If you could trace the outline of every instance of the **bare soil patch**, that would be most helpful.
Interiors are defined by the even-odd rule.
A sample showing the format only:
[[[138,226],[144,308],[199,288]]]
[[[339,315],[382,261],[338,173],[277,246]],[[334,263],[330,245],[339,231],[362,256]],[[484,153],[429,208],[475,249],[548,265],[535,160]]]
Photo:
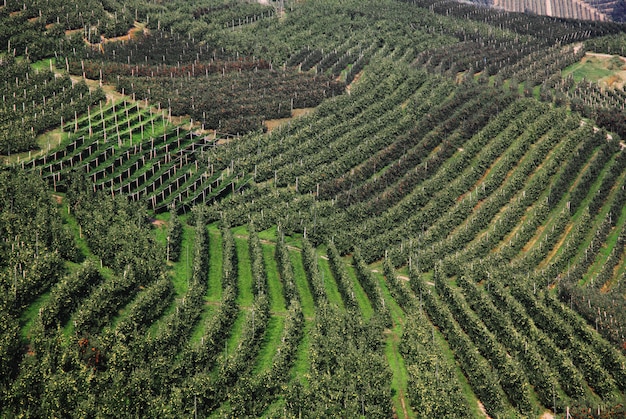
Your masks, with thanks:
[[[163,227],[167,224],[166,221],[157,219],[151,219],[150,221],[153,226],[158,227]]]
[[[265,121],[264,124],[266,127],[268,132],[270,132],[282,125],[286,124],[291,120],[308,114],[312,112],[315,108],[303,108],[301,109],[293,109],[291,113],[291,117],[287,118],[274,119]]]

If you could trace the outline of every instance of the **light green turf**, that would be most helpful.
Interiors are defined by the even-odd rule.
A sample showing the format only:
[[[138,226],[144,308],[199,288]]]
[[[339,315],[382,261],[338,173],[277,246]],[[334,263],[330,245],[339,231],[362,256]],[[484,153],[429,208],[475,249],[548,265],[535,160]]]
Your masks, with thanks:
[[[304,269],[302,260],[302,256],[300,252],[296,250],[289,250],[290,258],[294,273],[294,280],[300,297],[302,309],[305,318],[310,319],[314,317],[315,311],[315,306],[311,291],[308,285],[308,283]]]
[[[236,235],[234,240],[236,248],[238,264],[238,289],[239,287],[237,302],[241,307],[252,307],[254,299],[252,291],[252,278],[251,265],[249,253],[249,248],[247,238],[241,238]]]
[[[310,356],[309,352],[311,344],[310,336],[313,330],[314,325],[312,320],[305,320],[305,323],[303,332],[303,336],[298,346],[296,354],[296,358],[291,370],[291,381],[296,380],[305,386],[309,386],[308,377],[310,366]]]
[[[399,418],[414,417],[414,415],[410,408],[410,404],[406,398],[407,390],[408,375],[401,355],[399,351],[398,345],[402,335],[405,318],[404,312],[392,297],[386,283],[383,275],[379,272],[374,272],[380,284],[382,295],[385,301],[385,306],[388,307],[392,320],[392,329],[387,331],[386,338],[385,354],[392,373],[392,381],[391,386],[393,393],[393,404]]]
[[[195,236],[195,228],[190,226],[183,222],[183,231],[179,261],[173,263],[172,280],[176,296],[181,297],[186,294],[192,273],[193,259],[193,251]]]
[[[355,297],[362,315],[365,320],[369,320],[372,316],[374,312],[371,304],[369,299],[357,278],[352,264],[347,261],[345,264],[347,273],[353,284]]]
[[[219,229],[211,227],[209,227],[209,260],[208,283],[208,290],[207,297],[208,301],[217,302],[221,301],[222,295],[222,286],[221,279],[223,262],[222,257],[222,238]]]
[[[284,328],[285,318],[281,316],[272,316],[269,320],[265,331],[261,348],[257,357],[255,366],[253,372],[256,375],[272,368],[272,362],[274,357],[281,342],[282,335]]]
[[[335,304],[343,310],[345,309],[344,303],[342,299],[338,289],[337,284],[333,276],[327,259],[325,259],[326,253],[319,248],[317,249],[318,257],[318,261],[319,271],[324,284],[324,286],[329,303]]]
[[[574,64],[566,68],[562,73],[562,77],[565,78],[571,74],[576,82],[579,82],[584,79],[588,81],[596,81],[614,74],[614,71],[608,69],[607,64],[608,60],[602,59],[598,59],[594,57],[587,57],[587,59],[584,63],[580,62]]]
[[[399,344],[402,333],[402,328],[398,325],[386,336],[385,353],[386,357],[392,372],[392,389],[394,392],[393,402],[398,418],[415,418],[416,416],[412,410],[407,396],[408,378],[408,374],[402,357],[399,351]],[[404,398],[404,404],[401,402]]]
[[[608,235],[600,249],[593,264],[589,268],[579,283],[582,285],[588,283],[592,280],[600,273],[611,253],[617,244],[618,237],[626,222],[626,208],[622,208],[622,214],[612,214],[613,219],[618,216],[615,227]],[[610,202],[612,202],[619,187],[623,185],[626,174],[621,174],[616,181],[616,186],[606,199],[603,206],[596,217],[596,221],[599,226],[604,220],[608,218],[608,213],[611,206]],[[607,167],[605,167],[601,173],[597,182],[599,187],[600,179],[604,177]],[[587,247],[590,243],[589,239],[584,243]],[[595,196],[595,189],[592,191]]]
[[[205,305],[198,321],[194,326],[191,332],[190,342],[193,344],[200,342],[202,337],[205,333],[206,329],[207,319],[216,311],[216,307],[208,305]]]
[[[274,226],[270,228],[269,229],[258,232],[258,236],[260,240],[264,240],[274,242],[274,244],[277,240],[277,228],[278,227]]]
[[[21,313],[20,318],[20,327],[21,325],[20,333],[23,339],[29,339],[30,334],[30,330],[38,314],[40,308],[47,302],[50,297],[50,292],[46,292],[38,297],[33,303],[31,303],[25,311]]]
[[[268,290],[270,301],[270,310],[275,313],[284,313],[287,311],[283,288],[283,284],[279,276],[277,264],[274,257],[275,251],[275,245],[261,244],[265,268],[267,276],[268,286]]]

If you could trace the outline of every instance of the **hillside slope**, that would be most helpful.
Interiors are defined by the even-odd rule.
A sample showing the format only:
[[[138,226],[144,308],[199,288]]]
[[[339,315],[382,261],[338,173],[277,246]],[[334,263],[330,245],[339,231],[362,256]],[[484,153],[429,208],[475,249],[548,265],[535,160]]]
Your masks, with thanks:
[[[586,20],[603,21],[609,20],[620,21],[624,21],[624,14],[626,7],[623,1],[619,0],[607,0],[605,1],[593,0],[486,0],[467,0],[463,2],[472,3],[478,5],[492,7],[512,12],[530,13],[555,17]]]
[[[5,77],[1,121],[16,126],[49,117],[59,145],[37,138],[45,147],[7,156],[0,173],[0,417],[349,417],[456,418],[623,417],[626,398],[626,163],[623,89],[606,89],[574,72],[586,52],[623,52],[623,26],[614,22],[577,21],[499,11],[449,0],[322,0],[264,5],[232,0],[149,2],[135,0],[127,5],[107,1],[102,25],[133,16],[146,31],[132,38],[94,46],[66,39],[44,61],[30,62],[26,49],[0,64]],[[26,26],[35,24],[46,2],[6,3],[3,23],[24,17]],[[75,27],[84,10],[78,8],[64,23]],[[612,71],[622,71],[620,57],[611,58]],[[264,122],[282,120],[265,133]],[[50,18],[43,9],[39,25]]]

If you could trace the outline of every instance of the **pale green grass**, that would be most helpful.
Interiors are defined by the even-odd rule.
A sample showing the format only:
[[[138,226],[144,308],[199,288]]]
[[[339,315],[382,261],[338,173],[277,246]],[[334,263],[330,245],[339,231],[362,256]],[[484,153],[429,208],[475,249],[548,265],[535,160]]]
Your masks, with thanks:
[[[277,234],[277,226],[274,226],[266,230],[258,232],[258,236],[260,240],[270,241],[275,243],[277,240],[278,235]]]
[[[393,401],[395,410],[398,418],[407,418],[411,419],[416,417],[412,410],[407,396],[408,374],[402,357],[399,351],[398,345],[401,337],[402,331],[400,326],[396,326],[386,337],[385,354],[392,373],[392,389],[394,393]],[[404,398],[404,404],[401,402]]]
[[[579,62],[572,65],[563,70],[562,77],[565,78],[571,74],[576,82],[579,82],[584,79],[588,81],[597,81],[613,74],[615,72],[608,69],[604,60],[601,60],[588,58],[585,62]]]
[[[479,401],[462,371],[454,356],[453,352],[448,345],[447,341],[435,326],[434,331],[435,341],[439,349],[439,353],[445,357],[450,365],[454,365],[455,374],[458,382],[460,385],[462,393],[468,402],[469,410],[467,413],[467,418],[483,418],[486,416],[479,410]]]
[[[366,321],[370,319],[374,312],[370,301],[357,278],[352,264],[346,261],[346,270],[352,282],[354,288],[354,292],[356,300],[359,306],[360,311],[363,317]]]
[[[215,227],[209,227],[209,261],[208,284],[207,300],[217,302],[221,301],[222,295],[222,286],[221,279],[223,262],[222,255],[222,239],[220,231]]]
[[[226,342],[225,347],[226,351],[224,355],[228,356],[233,353],[236,349],[239,343],[243,329],[244,324],[246,320],[248,313],[246,310],[240,310],[230,330],[230,334]]]
[[[381,272],[377,270],[374,275],[378,278],[383,298],[385,301],[385,306],[388,307],[392,320],[393,329],[398,325],[404,324],[405,319],[405,315],[403,311],[393,298],[388,288],[384,277]]]
[[[338,289],[337,284],[332,274],[329,264],[328,260],[320,256],[326,257],[326,253],[319,248],[317,249],[318,257],[318,261],[319,271],[324,284],[324,286],[329,303],[336,305],[343,310],[345,310],[345,306],[341,296]]]
[[[290,258],[294,273],[294,280],[300,297],[302,309],[305,318],[310,319],[314,317],[315,313],[315,306],[311,291],[308,285],[303,265],[301,254],[299,251],[293,250],[289,250]]]
[[[311,344],[310,336],[312,332],[314,325],[312,320],[305,320],[305,323],[303,332],[303,336],[298,346],[296,354],[296,358],[291,370],[291,380],[297,380],[306,387],[309,385],[308,376],[310,369],[310,356],[309,352]]]
[[[235,241],[238,263],[238,289],[239,287],[237,302],[241,307],[252,307],[254,298],[252,291],[252,276],[248,242],[246,238],[238,238],[236,235]]]
[[[216,307],[204,304],[206,305],[203,308],[202,312],[198,321],[192,329],[190,337],[190,341],[192,345],[200,342],[202,337],[205,333],[206,329],[207,319],[216,311]]]
[[[168,212],[155,215],[154,218],[156,220],[165,223],[162,225],[158,225],[154,226],[153,230],[153,234],[158,243],[165,247],[167,244],[167,233],[170,217],[170,213]],[[181,216],[181,222],[184,223],[184,222]]]
[[[267,276],[268,286],[268,291],[271,305],[270,310],[275,313],[284,313],[287,311],[283,288],[283,284],[279,276],[277,264],[274,257],[275,251],[275,245],[261,244],[265,268]]]
[[[20,318],[20,334],[23,339],[30,339],[30,331],[37,316],[40,308],[49,300],[50,296],[50,292],[46,292],[38,297],[34,302],[30,304],[26,310],[21,313]]]
[[[284,328],[285,318],[281,316],[272,316],[269,320],[265,331],[261,348],[257,357],[255,366],[253,372],[256,375],[272,368],[272,362],[274,357],[281,342],[282,335]]]
[[[386,338],[385,355],[389,364],[392,374],[392,381],[391,386],[393,393],[393,401],[394,408],[399,418],[411,418],[415,417],[406,398],[407,390],[408,374],[398,347],[403,331],[403,327],[405,320],[405,314],[401,308],[392,297],[386,283],[383,275],[379,272],[373,272],[379,281],[386,307],[389,309],[392,320],[392,329],[386,331]]]
[[[190,278],[192,274],[193,258],[193,251],[195,236],[195,229],[183,222],[183,232],[181,244],[181,251],[179,261],[172,264],[172,281],[176,297],[182,297],[187,291]]]
[[[593,280],[602,269],[607,259],[617,244],[618,237],[626,222],[626,208],[622,208],[621,214],[613,214],[612,217],[618,217],[615,226],[609,234],[601,247],[595,260],[581,280],[580,284],[586,284]],[[626,174],[622,174],[616,181],[617,187],[614,188],[606,199],[603,207],[599,212],[596,218],[596,224],[599,226],[604,220],[608,218],[608,213],[612,202],[620,186],[624,184],[624,180]],[[596,183],[598,187],[608,168],[605,167],[598,178]],[[584,245],[588,246],[591,240],[586,240]],[[591,191],[595,196],[595,187]]]

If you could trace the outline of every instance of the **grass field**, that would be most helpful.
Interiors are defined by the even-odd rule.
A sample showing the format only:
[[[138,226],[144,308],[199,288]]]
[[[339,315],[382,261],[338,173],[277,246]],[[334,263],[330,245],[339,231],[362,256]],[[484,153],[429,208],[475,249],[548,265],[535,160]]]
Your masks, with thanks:
[[[601,54],[587,53],[580,62],[574,64],[563,70],[562,77],[572,76],[575,82],[579,82],[583,80],[598,82],[602,85],[609,87],[623,87],[626,79],[626,61],[623,57]]]

